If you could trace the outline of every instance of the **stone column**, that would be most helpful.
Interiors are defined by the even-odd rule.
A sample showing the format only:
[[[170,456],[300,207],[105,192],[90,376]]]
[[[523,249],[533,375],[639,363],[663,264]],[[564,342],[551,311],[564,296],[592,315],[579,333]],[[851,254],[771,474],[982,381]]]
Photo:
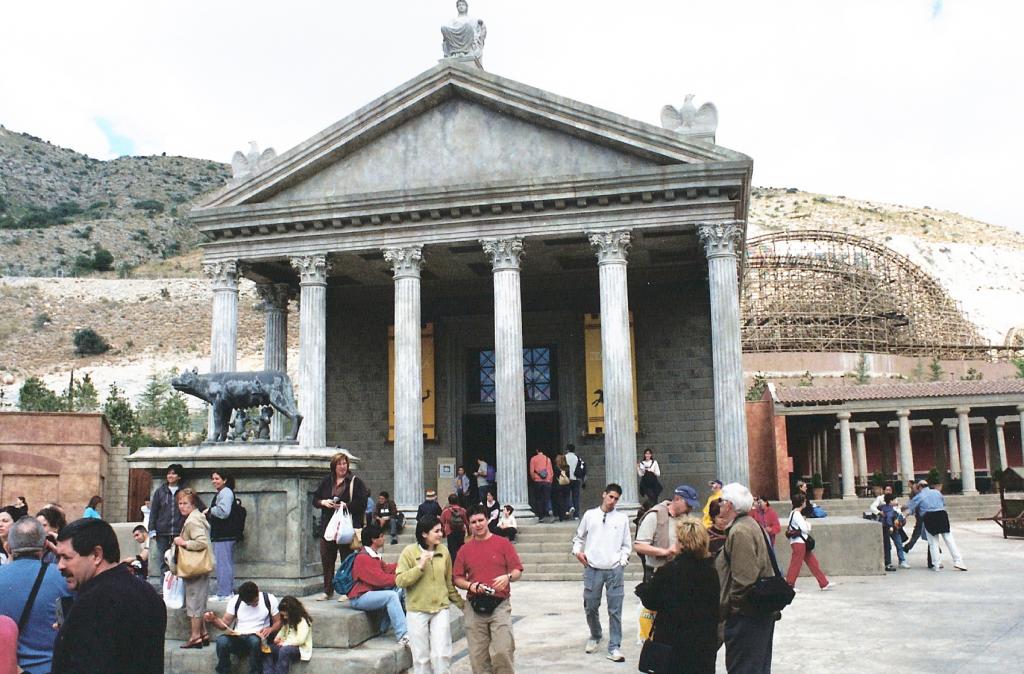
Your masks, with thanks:
[[[285,282],[275,284],[261,284],[256,286],[257,295],[261,298],[265,319],[264,370],[277,371],[287,373],[287,336],[288,302],[292,295],[291,286]],[[280,442],[287,437],[286,429],[287,419],[275,411],[271,421],[270,440]]]
[[[945,438],[943,435],[942,417],[928,417],[932,425],[932,457],[934,465],[940,476],[943,480],[948,468],[948,449],[944,446]]]
[[[513,505],[516,511],[526,516],[530,512],[528,498],[523,349],[520,268],[523,245],[521,237],[481,241],[482,248],[492,263],[494,312],[496,445],[496,469],[499,503]],[[547,514],[542,512],[536,515],[542,517]]]
[[[305,448],[326,447],[326,290],[330,264],[324,254],[291,258],[291,265],[298,271],[300,279],[300,321],[299,325],[300,339],[298,398],[299,411],[303,418],[298,439],[301,446]]]
[[[955,424],[947,426],[947,447],[949,454],[949,468],[951,479],[959,478],[961,473],[959,451],[957,439],[957,426]]]
[[[856,433],[856,455],[858,470],[858,484],[862,487],[867,486],[869,477],[867,468],[865,435],[866,430],[863,426],[859,426],[854,429]]]
[[[633,376],[629,321],[627,275],[627,258],[632,239],[628,229],[587,233],[596,252],[599,269],[602,362],[602,384],[604,399],[604,427],[606,480],[620,484],[624,490],[620,501],[624,509],[638,508],[638,486],[635,470],[637,458],[633,395]]]
[[[203,263],[203,270],[210,279],[213,293],[212,304],[210,372],[222,372],[233,371],[236,367],[238,304],[238,264],[236,260],[228,260],[219,262]],[[215,440],[213,412],[211,407],[208,417],[208,433],[207,440]]]
[[[842,499],[856,498],[856,494],[854,478],[854,464],[850,428],[850,421],[851,413],[847,411],[838,412],[839,428],[840,452],[842,475]]]
[[[394,367],[395,425],[394,458],[394,498],[401,511],[415,512],[424,495],[421,345],[421,268],[423,263],[422,245],[384,249],[384,256],[393,269],[395,290],[394,311],[394,329],[395,351]]]
[[[911,441],[910,424],[909,419],[910,411],[906,409],[896,410],[899,432],[900,477],[905,486],[914,482],[915,477],[914,464]]]
[[[1004,429],[1005,422],[1005,418],[1000,417],[995,420],[996,430],[996,440],[1000,464],[999,465],[1001,471],[1005,471],[1008,467],[1007,453]]]
[[[960,407],[955,409],[958,419],[958,430],[960,454],[960,461],[963,495],[977,495],[972,442],[970,432],[969,407]]]
[[[709,296],[710,300],[715,411],[716,455],[719,476],[725,483],[734,482],[749,485],[749,467],[741,353],[739,289],[738,284],[738,256],[744,229],[742,221],[699,225],[698,232],[708,259]]]

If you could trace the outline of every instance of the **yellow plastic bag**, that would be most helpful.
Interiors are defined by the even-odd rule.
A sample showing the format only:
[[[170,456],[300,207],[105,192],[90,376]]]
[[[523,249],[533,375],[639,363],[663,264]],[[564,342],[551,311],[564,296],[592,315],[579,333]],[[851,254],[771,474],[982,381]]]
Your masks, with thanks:
[[[641,643],[649,639],[657,612],[649,610],[641,605],[640,608],[638,622],[638,641]]]

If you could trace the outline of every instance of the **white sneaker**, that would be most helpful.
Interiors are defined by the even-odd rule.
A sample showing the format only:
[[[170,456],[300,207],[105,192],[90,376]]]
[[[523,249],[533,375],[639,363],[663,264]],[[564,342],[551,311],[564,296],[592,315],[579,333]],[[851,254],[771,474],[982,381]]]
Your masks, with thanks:
[[[819,588],[823,591],[828,591],[832,590],[837,587],[837,584],[831,581],[829,581],[827,585],[823,587]]]
[[[908,569],[912,567],[911,566],[908,561],[903,561],[899,563],[899,567],[904,569]]]
[[[961,571],[965,571],[966,572],[968,570],[966,566],[961,562],[955,562],[954,564],[954,568]]]
[[[608,659],[611,661],[620,663],[626,661],[624,656],[619,649],[616,648],[609,652],[606,657]]]
[[[325,593],[321,593],[315,597],[315,601],[324,601],[330,599],[330,597]]]
[[[585,649],[585,653],[590,654],[594,653],[597,649],[600,642],[600,639],[588,639]]]

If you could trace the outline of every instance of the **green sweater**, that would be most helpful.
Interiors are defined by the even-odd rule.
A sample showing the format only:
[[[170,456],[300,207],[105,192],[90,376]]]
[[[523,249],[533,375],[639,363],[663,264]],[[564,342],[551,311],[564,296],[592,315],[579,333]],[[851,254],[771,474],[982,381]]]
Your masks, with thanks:
[[[396,571],[396,585],[406,590],[406,607],[408,611],[435,613],[446,608],[452,603],[462,608],[464,601],[453,584],[452,561],[444,544],[436,547],[431,561],[422,571],[417,564],[422,548],[417,544],[411,544],[401,552]]]

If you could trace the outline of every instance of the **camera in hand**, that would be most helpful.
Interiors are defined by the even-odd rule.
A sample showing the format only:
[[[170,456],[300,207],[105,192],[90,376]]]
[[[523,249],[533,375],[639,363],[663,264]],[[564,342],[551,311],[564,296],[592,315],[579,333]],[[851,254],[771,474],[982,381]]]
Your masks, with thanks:
[[[339,496],[334,496],[332,500],[334,504],[340,504],[342,501],[341,497]]]
[[[490,595],[495,595],[495,588],[491,587],[492,586],[484,585],[480,584],[480,588],[485,594]]]

